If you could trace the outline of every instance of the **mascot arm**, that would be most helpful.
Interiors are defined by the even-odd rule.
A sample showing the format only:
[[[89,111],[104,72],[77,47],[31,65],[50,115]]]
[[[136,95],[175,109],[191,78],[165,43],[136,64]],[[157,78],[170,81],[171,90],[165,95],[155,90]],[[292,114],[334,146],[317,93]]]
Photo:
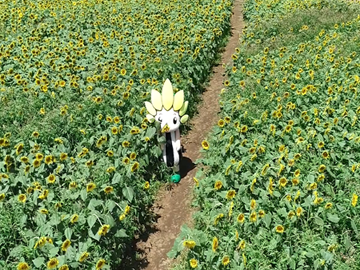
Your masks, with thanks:
[[[176,149],[178,152],[181,148],[180,135],[180,131],[178,128],[175,133],[175,141]]]

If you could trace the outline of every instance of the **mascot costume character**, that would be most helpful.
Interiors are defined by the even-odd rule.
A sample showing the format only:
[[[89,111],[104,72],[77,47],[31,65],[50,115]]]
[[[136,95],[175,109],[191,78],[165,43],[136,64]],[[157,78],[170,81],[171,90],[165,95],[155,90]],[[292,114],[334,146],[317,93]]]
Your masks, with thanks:
[[[180,180],[180,161],[182,157],[182,150],[180,140],[180,123],[184,123],[188,120],[189,116],[185,114],[188,107],[188,101],[184,101],[184,94],[183,90],[179,91],[174,95],[172,85],[169,79],[166,79],[162,89],[162,94],[155,90],[151,90],[151,103],[146,101],[145,104],[147,110],[149,114],[145,115],[150,122],[157,121],[161,124],[161,131],[164,135],[167,142],[161,145],[163,153],[163,159],[167,166],[173,168],[174,175],[171,176],[171,181],[177,184]]]

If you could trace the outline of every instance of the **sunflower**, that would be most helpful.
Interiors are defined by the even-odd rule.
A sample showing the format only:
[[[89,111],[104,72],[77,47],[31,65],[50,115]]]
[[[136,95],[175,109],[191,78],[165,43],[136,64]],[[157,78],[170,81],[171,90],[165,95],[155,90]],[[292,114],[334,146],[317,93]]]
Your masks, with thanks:
[[[296,215],[299,217],[302,215],[303,211],[302,207],[297,207],[296,211]]]
[[[130,134],[133,135],[135,135],[139,133],[140,133],[140,129],[138,127],[134,127],[130,130]]]
[[[131,166],[131,172],[133,172],[139,169],[139,164],[140,163],[136,162]]]
[[[222,264],[225,266],[229,264],[230,263],[230,259],[229,256],[225,255],[227,256],[224,256],[222,260]]]
[[[55,183],[56,178],[54,174],[50,174],[47,179],[48,183],[52,183],[51,184]]]
[[[318,148],[321,148],[325,146],[323,145],[325,145],[323,141],[320,141],[318,144]]]
[[[44,157],[44,155],[40,153],[38,153],[35,155],[36,159],[37,160],[42,161]]]
[[[128,148],[130,146],[130,142],[126,141],[122,142],[122,146],[125,148]]]
[[[57,202],[54,207],[57,209],[57,208],[61,208],[62,207],[62,203],[58,202]]]
[[[46,199],[49,193],[49,190],[45,189],[44,189],[40,195],[39,194],[38,198],[43,200]]]
[[[130,159],[133,160],[135,159],[137,155],[135,154],[137,153],[132,152],[130,155]]]
[[[291,210],[292,211],[289,211],[288,215],[287,215],[289,219],[291,219],[295,216],[295,212]]]
[[[23,262],[20,262],[17,266],[17,270],[29,270],[30,268],[30,267],[27,263]]]
[[[284,151],[285,149],[285,145],[280,145],[280,146],[278,150],[280,153]]]
[[[248,131],[248,127],[245,125],[244,125],[240,128],[240,132],[242,133],[246,133]]]
[[[183,242],[183,246],[189,249],[193,249],[196,245],[196,242],[192,240],[186,240]]]
[[[252,199],[250,203],[250,209],[253,210],[256,208],[256,200]]]
[[[240,213],[237,217],[237,221],[242,224],[243,222],[244,224],[245,219],[245,215],[242,213]]]
[[[199,265],[198,264],[197,260],[193,258],[194,259],[190,259],[189,264],[190,262],[190,266],[193,268],[195,268]]]
[[[73,181],[73,183],[72,181],[69,185],[69,189],[73,189],[77,187],[77,183]]]
[[[260,154],[265,153],[266,148],[263,146],[261,146],[259,147],[257,152]]]
[[[44,246],[46,244],[47,240],[47,238],[45,237],[41,237],[35,244],[34,249],[38,248],[36,247],[40,247],[40,248]]]
[[[77,214],[73,214],[73,215],[70,220],[71,223],[73,224],[77,222],[79,218],[79,215]]]
[[[105,236],[108,232],[110,228],[110,225],[104,224],[106,225],[102,225],[99,230],[97,234],[101,236]]]
[[[292,126],[291,125],[287,125],[285,128],[285,132],[289,133],[292,129]]]
[[[106,171],[107,173],[111,173],[115,171],[116,170],[115,167],[111,166],[109,167],[108,167]]]
[[[212,243],[212,251],[215,252],[216,252],[217,249],[219,244],[218,239],[217,237],[214,237]]]
[[[272,194],[273,196],[273,189],[274,191],[273,183],[274,185],[273,180],[274,179],[270,177],[268,186],[268,190],[271,196]]]
[[[48,214],[48,210],[46,209],[41,209],[38,211],[42,214]]]
[[[114,189],[113,188],[112,186],[107,186],[104,188],[104,192],[107,194],[112,193]]]
[[[313,202],[316,206],[317,205],[323,202],[323,198],[320,197],[316,197]]]
[[[146,190],[150,188],[150,185],[148,181],[147,180],[144,184],[144,189]]]
[[[266,175],[267,171],[270,167],[270,164],[265,164],[262,169],[261,174],[262,176]]]
[[[265,211],[263,210],[259,210],[258,214],[260,218],[264,218],[265,216]]]
[[[324,208],[327,209],[331,209],[333,205],[333,204],[329,202],[325,204]]]
[[[209,148],[209,144],[205,139],[203,142],[202,140],[202,145],[203,149],[208,150]]]
[[[18,201],[22,203],[25,203],[27,198],[25,194],[20,194],[18,197]]]
[[[40,135],[41,134],[37,131],[34,131],[32,134],[33,137],[38,138]]]
[[[120,123],[120,119],[121,120],[119,116],[115,116],[113,119],[114,123],[116,124]]]
[[[214,225],[216,226],[220,220],[220,219],[224,217],[224,215],[225,214],[221,213],[217,215],[214,220]]]
[[[86,191],[88,192],[92,192],[96,187],[96,184],[92,182],[90,183],[88,183],[86,187]]]
[[[235,197],[236,193],[236,191],[234,190],[229,190],[226,195],[226,198],[229,200],[233,199]]]
[[[275,134],[276,128],[276,126],[272,124],[271,123],[269,130],[274,134]]]
[[[295,164],[295,163],[294,159],[290,159],[288,162],[288,166],[291,167]]]
[[[92,167],[94,165],[94,161],[93,160],[89,160],[85,163],[88,168]]]
[[[105,265],[106,261],[103,259],[99,259],[96,264],[96,270],[98,270],[102,269]]]
[[[326,167],[325,165],[321,164],[318,169],[319,172],[322,173],[325,171]]]
[[[257,218],[257,216],[256,212],[252,212],[250,215],[249,220],[252,222],[256,222]]]
[[[18,144],[15,148],[16,148],[16,155],[19,155],[23,149],[24,148],[24,144],[22,143]]]
[[[70,247],[71,243],[72,242],[68,239],[67,239],[62,243],[61,248],[61,250],[66,252],[69,247]]]
[[[130,159],[128,157],[124,157],[126,158],[123,158],[122,162],[126,165],[128,165],[130,163]]]
[[[279,181],[280,188],[281,187],[285,187],[287,183],[287,179],[285,177],[281,177]]]
[[[47,269],[52,269],[56,268],[59,263],[58,259],[57,258],[54,258],[50,259],[47,263]]]
[[[118,133],[118,128],[116,126],[112,126],[114,127],[111,127],[111,131],[113,135],[119,134]]]
[[[20,158],[21,162],[22,162],[26,164],[29,162],[29,158],[25,156],[23,156]]]
[[[356,195],[355,193],[352,195],[351,204],[353,207],[356,207],[358,199],[358,195]]]
[[[275,229],[277,233],[284,233],[285,229],[282,225],[277,225]]]
[[[4,200],[6,196],[5,193],[1,193],[0,196],[0,202]]]
[[[83,262],[89,257],[89,253],[87,252],[83,252],[80,257],[79,260],[79,262]]]
[[[222,119],[221,118],[218,122],[218,126],[222,128],[223,126],[224,128],[225,123],[226,122]]]

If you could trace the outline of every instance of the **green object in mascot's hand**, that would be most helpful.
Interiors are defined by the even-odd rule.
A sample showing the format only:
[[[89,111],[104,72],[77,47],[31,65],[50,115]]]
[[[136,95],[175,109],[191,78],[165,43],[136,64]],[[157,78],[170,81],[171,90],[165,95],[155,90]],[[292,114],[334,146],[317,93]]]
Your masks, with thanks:
[[[188,101],[184,101],[184,94],[183,90],[179,91],[174,95],[172,85],[169,79],[166,80],[163,86],[161,95],[157,90],[151,90],[151,103],[146,101],[145,104],[148,113],[146,117],[150,122],[157,121],[161,124],[161,132],[164,134],[166,142],[161,145],[163,153],[163,159],[167,166],[173,168],[174,175],[171,177],[171,181],[175,183],[180,182],[180,161],[182,157],[182,150],[180,140],[180,132],[179,128],[181,123],[185,123],[189,118],[189,116],[185,114],[188,107]]]

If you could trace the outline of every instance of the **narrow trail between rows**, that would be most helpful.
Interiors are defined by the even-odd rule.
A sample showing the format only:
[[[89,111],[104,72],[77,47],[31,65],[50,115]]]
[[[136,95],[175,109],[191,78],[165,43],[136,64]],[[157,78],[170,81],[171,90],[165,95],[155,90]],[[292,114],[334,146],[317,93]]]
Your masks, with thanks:
[[[196,170],[194,163],[200,156],[201,143],[206,137],[213,126],[217,124],[220,109],[219,104],[219,96],[220,92],[223,87],[224,73],[225,71],[221,63],[229,63],[233,60],[231,57],[239,43],[239,39],[243,26],[243,17],[242,10],[243,0],[235,0],[233,6],[233,13],[231,19],[231,36],[221,56],[221,61],[219,65],[215,66],[208,86],[202,96],[202,102],[198,110],[199,114],[194,117],[190,123],[192,128],[186,136],[182,136],[181,142],[185,149],[184,156],[181,165],[181,172],[182,178],[180,183],[174,186],[169,190],[162,190],[160,191],[152,209],[157,217],[157,222],[150,228],[145,236],[141,236],[134,247],[132,259],[125,262],[122,269],[127,270],[169,270],[173,261],[166,256],[171,249],[177,236],[179,235],[182,224],[190,224],[193,209],[191,208],[192,192]]]

